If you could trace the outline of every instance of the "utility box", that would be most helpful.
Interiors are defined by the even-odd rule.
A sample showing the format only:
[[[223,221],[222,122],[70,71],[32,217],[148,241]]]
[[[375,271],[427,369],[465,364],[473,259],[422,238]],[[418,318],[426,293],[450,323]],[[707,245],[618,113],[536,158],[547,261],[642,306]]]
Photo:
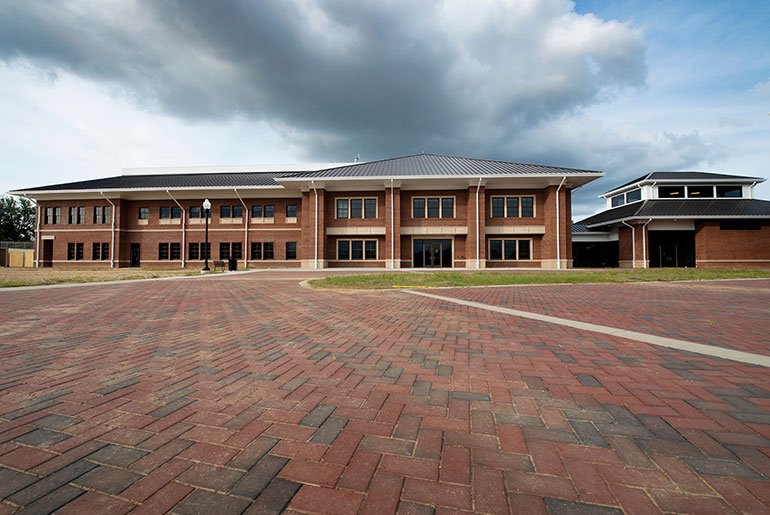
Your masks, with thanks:
[[[231,256],[228,260],[228,270],[231,271],[236,271],[237,269],[237,262],[236,258],[232,257]]]

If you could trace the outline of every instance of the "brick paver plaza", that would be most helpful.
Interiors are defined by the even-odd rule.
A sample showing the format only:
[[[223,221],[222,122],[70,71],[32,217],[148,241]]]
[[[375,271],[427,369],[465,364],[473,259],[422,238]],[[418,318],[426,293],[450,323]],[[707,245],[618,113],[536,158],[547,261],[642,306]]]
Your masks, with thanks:
[[[287,271],[186,279],[0,291],[0,513],[133,513],[226,514],[290,512],[359,513],[658,513],[770,513],[770,369],[458,304],[458,298],[770,356],[770,280],[667,284],[531,286],[428,291],[448,300],[429,298],[402,291],[340,292],[304,289],[297,283],[311,274]]]

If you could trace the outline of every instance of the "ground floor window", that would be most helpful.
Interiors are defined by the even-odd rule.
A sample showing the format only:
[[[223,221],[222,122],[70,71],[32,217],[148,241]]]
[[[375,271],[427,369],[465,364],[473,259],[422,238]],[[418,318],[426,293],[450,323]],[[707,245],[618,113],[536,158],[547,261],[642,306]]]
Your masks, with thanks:
[[[517,260],[532,260],[532,254],[531,249],[532,241],[528,239],[491,239],[489,242],[489,249],[488,260],[495,260],[512,261]]]
[[[243,255],[243,244],[240,242],[233,242],[231,245],[231,257],[237,260],[242,259]]]
[[[413,266],[416,268],[430,268],[453,267],[452,244],[452,239],[415,239],[413,242]]]
[[[169,247],[170,259],[173,260],[180,260],[181,258],[181,244],[177,242],[175,243],[170,243]]]
[[[377,240],[338,240],[337,245],[337,260],[377,260]]]
[[[169,258],[169,243],[159,243],[158,252],[158,259],[161,260],[168,260]]]
[[[109,243],[92,243],[92,260],[109,260]]]
[[[251,242],[251,260],[270,260],[274,259],[274,242]]]
[[[68,243],[67,252],[67,260],[84,260],[84,243]]]
[[[286,242],[286,259],[288,260],[292,260],[297,259],[297,255],[296,242]]]
[[[220,260],[228,260],[230,257],[230,243],[228,242],[220,242],[220,246],[219,255]]]

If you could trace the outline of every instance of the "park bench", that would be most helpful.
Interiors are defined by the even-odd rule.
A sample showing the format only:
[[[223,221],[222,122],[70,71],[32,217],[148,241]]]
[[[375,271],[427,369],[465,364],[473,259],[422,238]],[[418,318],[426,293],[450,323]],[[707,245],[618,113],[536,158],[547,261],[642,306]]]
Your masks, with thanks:
[[[214,260],[213,263],[215,272],[217,268],[221,268],[223,272],[226,268],[227,264],[227,262],[223,260]]]

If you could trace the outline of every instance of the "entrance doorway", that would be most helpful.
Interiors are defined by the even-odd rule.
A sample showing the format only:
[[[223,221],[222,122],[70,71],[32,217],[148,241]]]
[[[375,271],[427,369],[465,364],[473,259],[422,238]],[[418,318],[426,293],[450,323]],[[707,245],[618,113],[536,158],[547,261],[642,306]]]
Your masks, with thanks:
[[[140,243],[131,243],[130,248],[130,267],[140,267]]]
[[[650,259],[650,268],[671,267],[695,267],[695,231],[649,231]]]
[[[52,267],[53,255],[53,246],[54,240],[43,240],[42,265],[42,267]]]
[[[452,239],[415,239],[413,242],[413,266],[416,268],[452,268]]]

